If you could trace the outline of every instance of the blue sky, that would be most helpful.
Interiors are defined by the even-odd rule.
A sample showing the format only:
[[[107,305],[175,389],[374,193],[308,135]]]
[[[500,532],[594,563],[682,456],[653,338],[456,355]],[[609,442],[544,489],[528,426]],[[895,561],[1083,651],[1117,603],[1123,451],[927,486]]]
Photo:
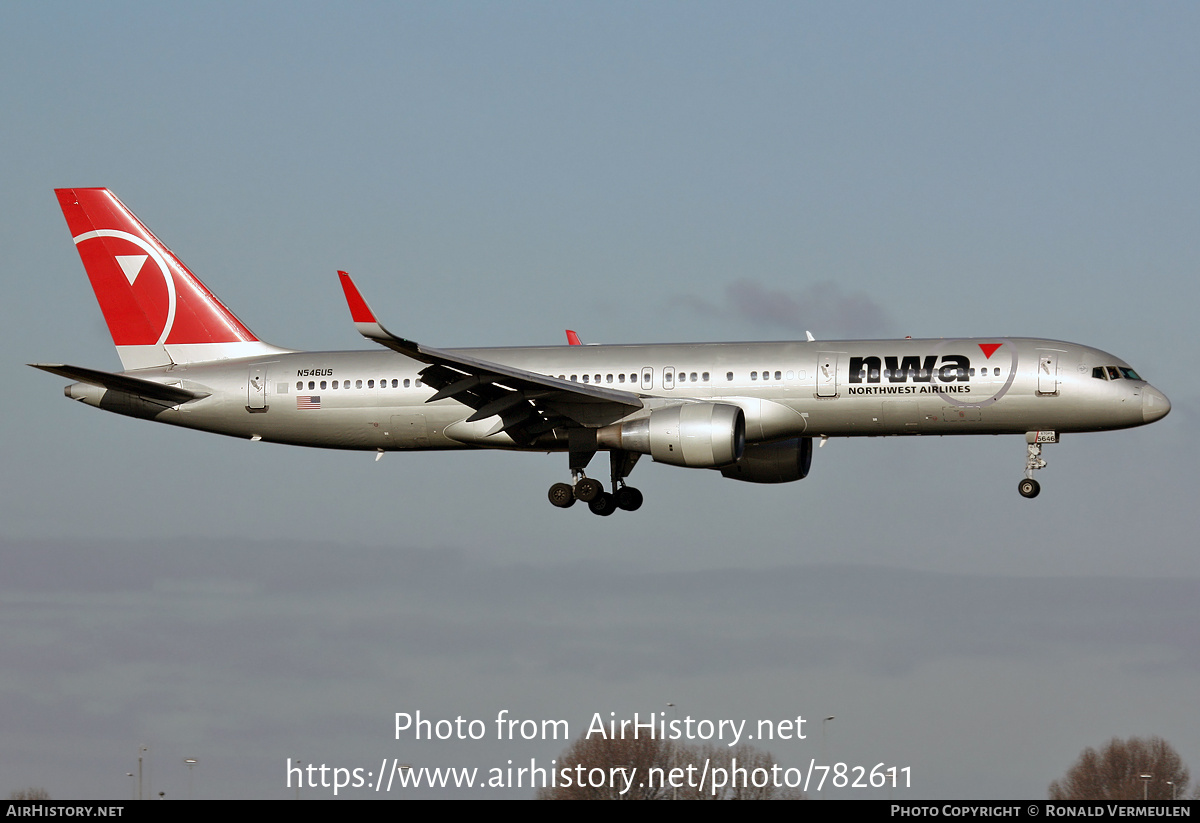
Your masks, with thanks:
[[[1160,734],[1200,764],[1200,728],[1189,711],[1197,686],[1197,390],[1188,376],[1200,254],[1197,159],[1200,10],[1189,4],[508,4],[106,4],[60,3],[0,7],[0,91],[8,299],[0,303],[8,399],[0,487],[3,615],[0,685],[0,791],[42,784],[55,796],[126,797],[138,745],[151,746],[156,785],[176,797],[187,791],[182,757],[197,756],[196,795],[287,798],[282,765],[288,756],[358,765],[388,756],[442,766],[557,755],[563,743],[402,746],[388,736],[394,711],[489,717],[499,709],[584,723],[593,712],[646,712],[673,702],[696,717],[834,716],[827,753],[848,762],[912,764],[916,797],[1037,797],[1085,747],[1116,736]],[[59,381],[22,364],[55,361],[115,370],[119,364],[52,194],[54,186],[109,186],[264,340],[305,349],[367,348],[350,323],[333,272],[347,268],[392,330],[438,347],[559,344],[567,326],[596,342],[916,336],[1027,335],[1083,342],[1122,356],[1173,400],[1172,415],[1148,429],[1072,437],[1046,450],[1042,497],[1030,504],[1014,492],[1025,458],[1019,437],[833,441],[816,453],[810,478],[781,488],[754,488],[707,473],[640,464],[633,478],[648,500],[637,515],[602,519],[550,508],[544,489],[567,474],[562,455],[329,453],[228,440],[99,413],[62,398]],[[774,753],[796,763],[821,755],[812,739]]]

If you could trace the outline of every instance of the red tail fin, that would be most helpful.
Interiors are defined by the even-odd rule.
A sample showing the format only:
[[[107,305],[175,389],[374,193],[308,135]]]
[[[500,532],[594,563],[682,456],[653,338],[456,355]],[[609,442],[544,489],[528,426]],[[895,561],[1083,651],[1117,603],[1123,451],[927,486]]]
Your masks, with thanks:
[[[126,370],[259,355],[283,350],[263,344],[111,192],[103,188],[56,189],[60,205],[124,366]]]

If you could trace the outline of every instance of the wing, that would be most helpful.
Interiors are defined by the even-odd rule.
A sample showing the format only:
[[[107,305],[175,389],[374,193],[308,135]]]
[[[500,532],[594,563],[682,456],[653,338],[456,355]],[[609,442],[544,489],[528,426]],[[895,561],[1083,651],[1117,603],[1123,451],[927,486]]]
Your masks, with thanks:
[[[529,445],[539,436],[557,428],[596,427],[614,422],[641,408],[644,404],[637,394],[595,385],[572,382],[456,352],[429,347],[394,335],[380,324],[346,272],[338,272],[353,322],[363,336],[410,358],[430,365],[420,372],[422,381],[438,390],[427,402],[453,399],[476,410],[466,421],[473,422],[495,416],[500,419],[488,435],[506,432],[518,445]]]

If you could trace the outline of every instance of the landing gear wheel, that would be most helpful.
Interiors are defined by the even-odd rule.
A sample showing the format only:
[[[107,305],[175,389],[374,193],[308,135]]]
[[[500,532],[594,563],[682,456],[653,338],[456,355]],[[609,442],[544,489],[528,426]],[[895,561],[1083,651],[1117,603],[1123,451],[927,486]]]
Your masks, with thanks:
[[[590,503],[603,493],[603,487],[599,480],[588,478],[583,478],[574,486],[574,498],[586,503]]]
[[[1040,492],[1040,485],[1036,480],[1030,479],[1024,479],[1020,481],[1018,488],[1019,492],[1023,497],[1031,499],[1037,497]]]
[[[635,511],[640,508],[643,502],[643,495],[638,489],[631,487],[623,486],[613,494],[617,508],[627,511]]]
[[[556,483],[550,487],[548,495],[549,501],[555,506],[561,508],[568,508],[575,504],[575,498],[573,489],[569,484],[563,483]]]
[[[606,492],[602,492],[588,502],[589,509],[593,513],[602,516],[608,516],[614,513],[617,509],[617,505],[614,496]]]

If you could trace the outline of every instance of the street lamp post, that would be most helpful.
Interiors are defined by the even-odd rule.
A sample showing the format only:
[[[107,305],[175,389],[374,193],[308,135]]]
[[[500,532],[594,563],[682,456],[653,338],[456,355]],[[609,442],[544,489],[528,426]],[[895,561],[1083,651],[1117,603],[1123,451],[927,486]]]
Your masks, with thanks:
[[[821,755],[822,762],[825,766],[827,770],[829,769],[826,750],[826,723],[831,720],[835,719],[835,716],[828,716],[822,719],[822,732]],[[824,799],[823,785],[820,794],[820,799]],[[828,771],[826,773],[826,779],[828,779]]]
[[[194,758],[184,758],[184,761],[188,768],[188,798],[189,800],[193,799],[193,789],[192,772],[193,766],[197,764],[198,760]]]
[[[143,754],[148,751],[148,747],[143,745],[139,747],[138,760],[138,800],[144,799],[143,792]]]

